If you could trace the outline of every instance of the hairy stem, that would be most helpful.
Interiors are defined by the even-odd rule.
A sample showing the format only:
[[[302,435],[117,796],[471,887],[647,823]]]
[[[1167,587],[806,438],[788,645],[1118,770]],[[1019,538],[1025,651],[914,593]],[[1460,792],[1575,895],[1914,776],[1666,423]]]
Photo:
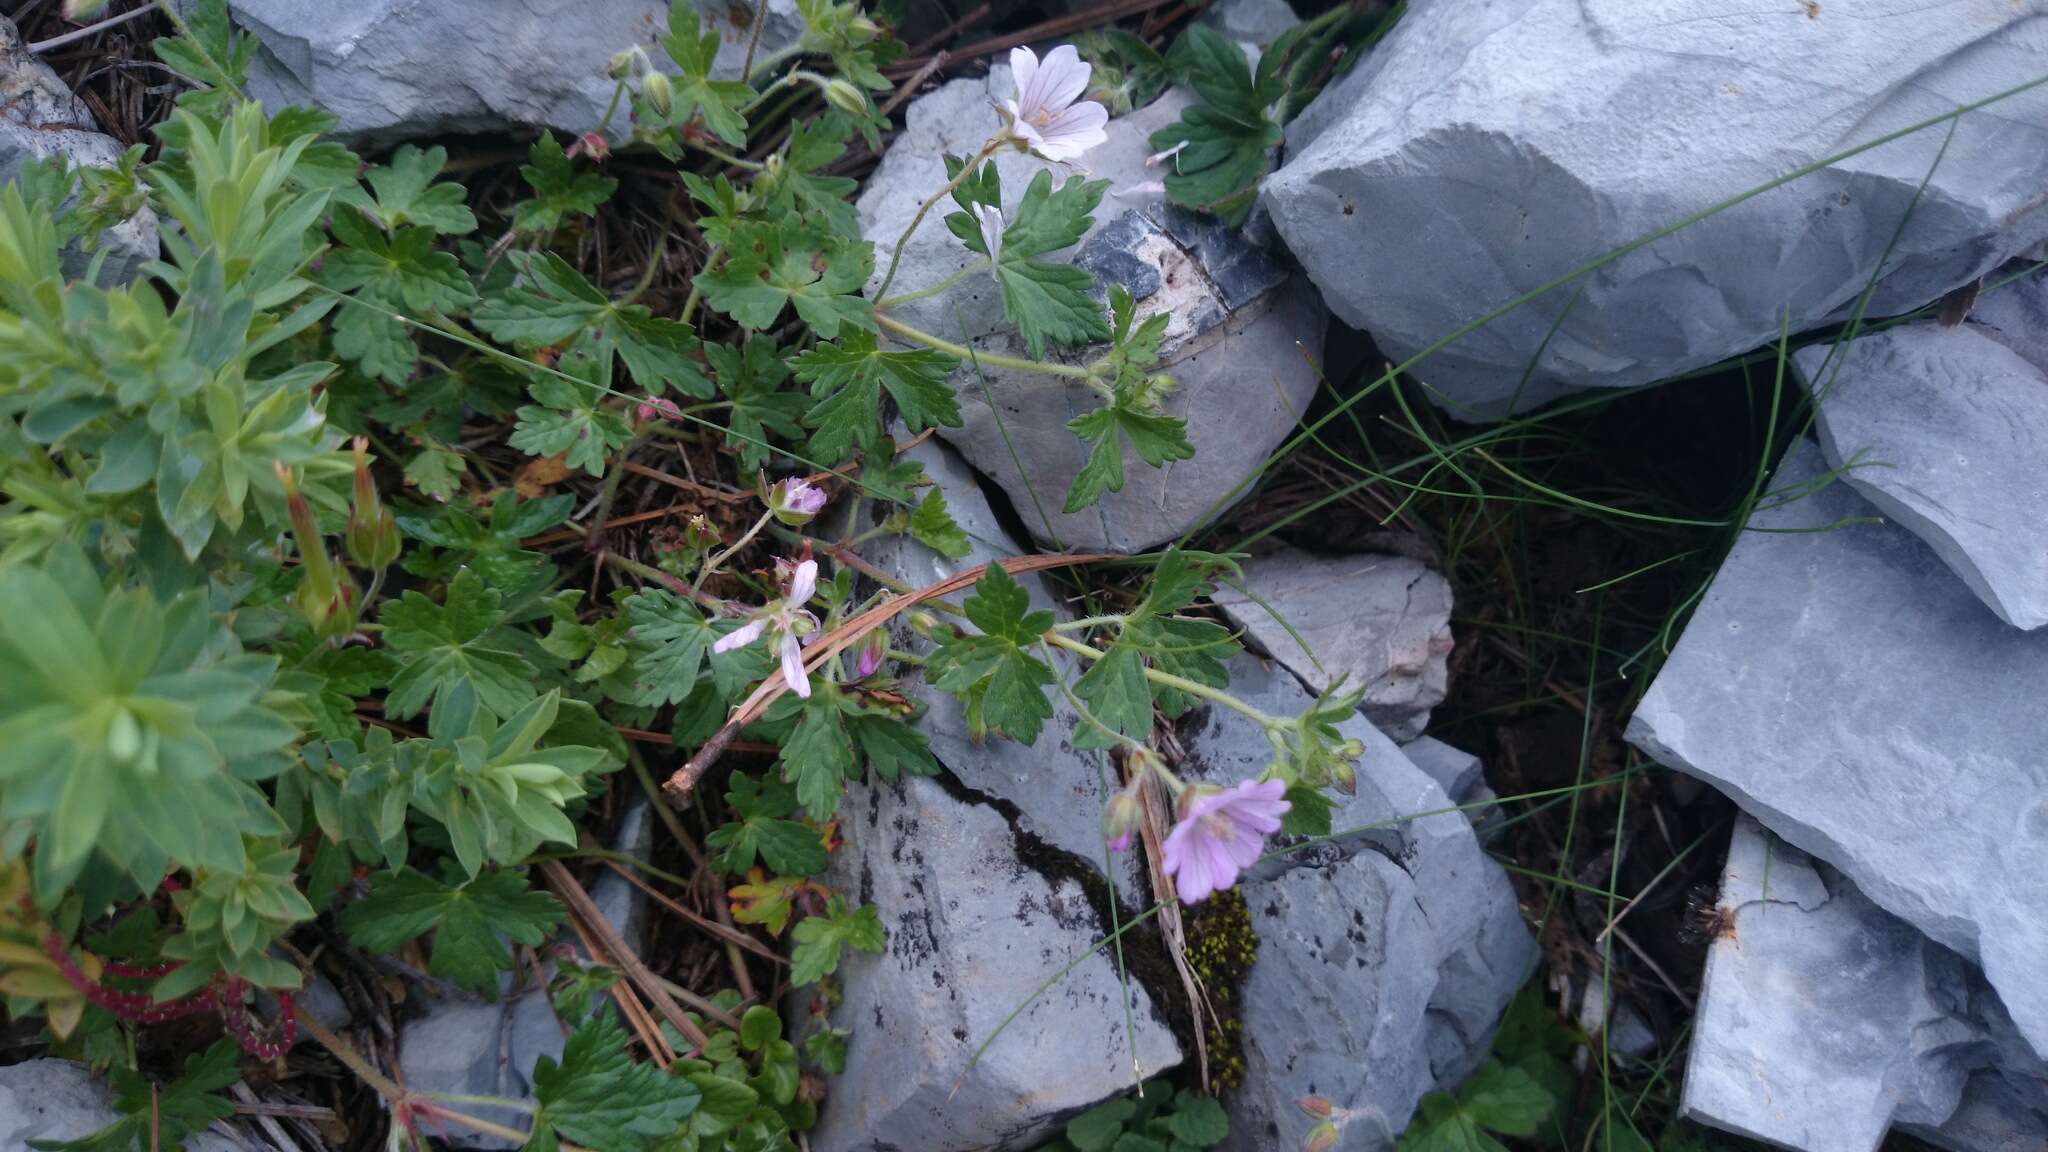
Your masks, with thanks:
[[[911,221],[894,246],[885,276],[874,294],[876,299],[884,299],[897,271],[900,260],[909,240],[932,208],[972,177],[982,163],[997,150],[1001,141],[997,139],[988,142],[964,164],[951,181],[921,205]]]
[[[693,597],[701,590],[703,584],[721,565],[749,543],[773,520],[775,514],[771,511],[765,513],[737,540],[729,547],[719,552],[706,563],[690,586],[690,590]]]
[[[1148,680],[1230,708],[1268,728],[1284,725],[1286,721],[1268,714],[1238,699],[1227,692],[1175,675],[1147,667],[1144,671]],[[1047,642],[1093,660],[1100,660],[1106,657],[1106,653],[1091,646],[1049,630],[1043,638]]]
[[[927,333],[884,315],[876,315],[876,321],[881,327],[894,334],[942,351],[959,359],[996,367],[1092,382],[1093,377],[1086,367],[1044,362],[981,352]]]
[[[989,269],[992,263],[985,257],[967,265],[955,273],[925,288],[877,300],[874,306],[878,312],[910,302],[939,294],[969,276]]]

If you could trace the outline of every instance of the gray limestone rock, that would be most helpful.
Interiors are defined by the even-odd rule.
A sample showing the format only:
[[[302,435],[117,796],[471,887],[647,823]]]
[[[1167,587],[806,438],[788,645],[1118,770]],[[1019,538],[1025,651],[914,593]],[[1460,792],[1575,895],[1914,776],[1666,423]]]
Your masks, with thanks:
[[[1498,796],[1484,778],[1483,765],[1479,757],[1424,735],[1401,746],[1409,760],[1439,784],[1451,802],[1464,808],[1464,815],[1473,825],[1483,844],[1489,842],[1499,834],[1507,818],[1506,812],[1494,802]]]
[[[62,82],[51,69],[27,49],[13,21],[0,16],[0,184],[15,180],[24,164],[61,155],[72,167],[116,168],[124,151],[117,141],[99,132],[90,110]],[[66,246],[62,254],[63,269],[68,279],[85,275],[98,249],[106,250],[97,282],[109,286],[133,280],[143,264],[158,257],[157,223],[154,213],[146,208],[93,240],[90,252],[76,240]]]
[[[1737,820],[1718,903],[1729,924],[1709,952],[1683,1088],[1682,1111],[1694,1120],[1805,1152],[1872,1152],[1892,1126],[1907,1127],[1951,1148],[1981,1152],[2036,1146],[2048,1120],[2048,1082],[2038,1078],[2042,1063],[2012,1031],[2000,1007],[1967,962],[1873,904],[1839,873],[1783,842],[1746,816]],[[2029,1133],[2036,1144],[2007,1143],[2000,1137]],[[1961,1109],[1967,1085],[1971,1106]]]
[[[906,691],[929,707],[921,724],[936,758],[966,786],[1016,810],[1020,829],[1100,869],[1105,856],[1102,812],[1115,787],[1116,771],[1102,751],[1075,749],[1072,738],[1081,718],[1063,694],[1051,697],[1052,716],[1035,744],[1028,746],[1001,737],[975,743],[958,699],[912,676]],[[947,498],[949,511],[971,541],[972,552],[955,562],[904,536],[888,536],[862,548],[863,558],[875,567],[917,588],[933,584],[969,567],[1021,553],[983,494],[975,473],[945,444],[929,440],[906,451],[901,458],[918,462]],[[1147,883],[1133,857],[1118,857],[1114,870],[1119,890],[1134,906],[1149,903]],[[1033,608],[1061,610],[1062,599],[1047,574],[1027,574],[1017,579],[1031,593]],[[897,648],[929,648],[899,617],[892,634]],[[1061,652],[1055,659],[1063,672],[1072,667]],[[871,508],[869,515],[880,518],[888,509]],[[897,429],[899,443],[909,439]]]
[[[83,1064],[52,1058],[41,1058],[0,1067],[0,1152],[30,1152],[30,1141],[79,1140],[118,1120],[121,1114],[114,1109],[112,1090]],[[218,1128],[197,1134],[187,1142],[187,1152],[241,1152],[239,1143],[220,1134]]]
[[[1365,744],[1354,797],[1342,798],[1331,820],[1336,837],[1263,864],[1247,877],[1242,890],[1261,944],[1241,999],[1246,1079],[1230,1101],[1233,1149],[1295,1147],[1313,1124],[1291,1102],[1301,1095],[1317,1093],[1353,1114],[1338,1148],[1376,1152],[1390,1148],[1426,1091],[1453,1086],[1484,1058],[1499,1015],[1534,965],[1533,945],[1505,873],[1483,853],[1469,823],[1453,811],[1441,787],[1363,717],[1353,716],[1342,729]],[[1182,721],[1183,774],[1226,784],[1256,775],[1272,757],[1264,735],[1234,712],[1210,707]],[[1231,661],[1232,693],[1270,714],[1299,714],[1312,698],[1290,675],[1243,655]]]
[[[1141,552],[1202,523],[1293,428],[1313,396],[1326,315],[1312,291],[1269,250],[1209,220],[1165,206],[1162,193],[1141,190],[1162,173],[1145,165],[1150,132],[1176,121],[1189,96],[1175,91],[1108,126],[1109,140],[1081,161],[1089,176],[1113,182],[1080,246],[1057,255],[1095,271],[1100,288],[1121,283],[1137,298],[1139,319],[1164,311],[1172,317],[1162,347],[1162,369],[1174,375],[1180,387],[1164,401],[1167,414],[1186,419],[1195,457],[1155,469],[1127,451],[1125,488],[1078,514],[1062,513],[1068,487],[1087,459],[1087,448],[1064,425],[1100,405],[1092,391],[1053,378],[983,366],[987,389],[970,365],[954,374],[966,426],[940,433],[1007,492],[1029,531],[1042,541],[1075,548]],[[904,129],[870,178],[858,202],[864,231],[878,246],[877,289],[891,251],[923,202],[946,183],[942,154],[972,154],[998,126],[989,93],[1008,91],[1008,70],[999,66],[988,80],[956,79],[911,104]],[[939,294],[892,307],[892,313],[916,328],[993,353],[1021,357],[1026,351],[1003,316],[999,291],[991,275],[975,274]],[[944,225],[947,208],[935,208],[911,236],[889,296],[938,284],[977,260]],[[1008,151],[998,158],[1007,209],[1013,212],[1033,174],[1051,167],[1062,181],[1075,170]],[[1100,355],[1102,349],[1047,350],[1053,358],[1077,364]]]
[[[1816,397],[1817,431],[1831,466],[1848,469],[1845,479],[1866,499],[1922,538],[2001,620],[2027,630],[2048,623],[2048,433],[2048,374],[1972,322],[1951,328],[1928,322],[1891,328],[1836,347],[1814,344],[1793,358]]]
[[[1267,46],[1301,21],[1287,0],[1220,0],[1208,6],[1202,17],[1203,21],[1234,40],[1260,47]]]
[[[836,855],[828,882],[881,910],[889,938],[883,954],[851,953],[840,965],[844,999],[831,1015],[835,1026],[851,1028],[845,1072],[831,1081],[818,1126],[808,1136],[813,1152],[942,1152],[1028,1148],[1069,1116],[1132,1087],[1133,1063],[1148,1077],[1177,1065],[1182,1054],[1140,985],[1129,987],[1135,1030],[1126,1032],[1124,992],[1109,954],[1091,954],[1034,999],[1037,989],[1111,929],[1077,879],[1045,875],[1020,859],[1030,847],[996,808],[950,791],[937,778],[912,778],[893,785],[853,785],[843,804],[846,844]],[[1028,1003],[1021,1015],[997,1036],[1009,1012]],[[977,1047],[995,1039],[969,1068]]]
[[[1731,8],[1698,0],[1500,0],[1417,0],[1383,42],[1289,126],[1289,160],[1264,184],[1263,204],[1333,311],[1399,362],[1580,265],[1823,159],[2036,80],[2048,67],[2042,0],[1954,7],[1900,0]],[[1493,417],[1585,388],[1638,386],[1775,341],[1786,314],[1795,333],[1844,314],[1883,263],[1869,315],[1904,313],[1970,281],[2048,235],[2038,189],[2048,182],[2048,90],[2031,90],[1944,123],[1857,154],[1690,224],[1461,337],[1413,369],[1455,415]]]
[[[429,1091],[525,1100],[532,1094],[531,1073],[539,1057],[561,1058],[564,1036],[545,989],[533,987],[529,971],[507,976],[500,1001],[454,996],[428,999],[424,1013],[403,1023],[400,1034],[400,1066],[407,1085]],[[646,928],[647,900],[643,892],[609,870],[589,886],[592,902],[630,946],[638,948]],[[653,817],[646,800],[638,796],[628,804],[613,838],[612,849],[645,859],[652,853]],[[445,1133],[446,1142],[460,1148],[501,1149],[513,1146],[498,1138],[456,1127]],[[522,1128],[520,1112],[477,1106],[483,1119]]]
[[[338,115],[341,135],[380,141],[456,133],[501,131],[510,126],[544,126],[578,134],[598,128],[616,86],[605,70],[613,54],[638,44],[659,64],[667,61],[655,39],[666,31],[670,4],[665,0],[372,0],[341,4],[313,0],[231,0],[233,19],[262,42],[247,85],[251,95],[271,106],[316,106]],[[738,77],[751,33],[751,5],[702,0],[699,7],[723,36],[713,73],[721,78]],[[756,60],[799,39],[804,29],[793,0],[771,0]],[[630,124],[623,112],[614,115],[612,131],[619,136]]]
[[[1397,740],[1413,739],[1427,724],[1430,710],[1444,699],[1447,688],[1452,594],[1443,577],[1415,559],[1389,555],[1323,556],[1289,550],[1244,561],[1244,594],[1228,589],[1218,591],[1217,603],[1250,640],[1320,693],[1341,678],[1346,691],[1365,687],[1361,708],[1372,723]]]
[[[2048,1050],[2048,829],[2048,762],[2042,759],[2040,684],[2048,683],[2048,632],[2021,632],[1996,619],[1926,545],[1901,525],[1873,521],[1876,510],[1846,485],[1832,482],[1758,514],[1734,547],[1629,724],[1628,738],[1658,761],[1708,781],[1791,844],[1839,869],[1874,903],[1979,964],[2036,1051]],[[1789,452],[1773,480],[1773,492],[1800,492],[1827,471],[1820,449],[1802,440]]]

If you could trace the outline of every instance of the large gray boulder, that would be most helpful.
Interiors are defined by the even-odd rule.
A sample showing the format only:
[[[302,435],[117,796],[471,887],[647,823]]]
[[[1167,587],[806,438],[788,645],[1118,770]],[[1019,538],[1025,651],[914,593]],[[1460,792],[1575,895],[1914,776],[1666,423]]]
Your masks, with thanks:
[[[1416,0],[1382,44],[1290,126],[1288,162],[1266,182],[1262,202],[1334,312],[1401,362],[1491,310],[1624,245],[1827,157],[2048,75],[2048,44],[2038,34],[2042,0],[1956,7],[1892,0],[1740,8],[1698,0],[1498,0]],[[1431,355],[1413,371],[1455,415],[1485,418],[1532,407],[1574,390],[1646,384],[1774,341],[1786,319],[1795,333],[1843,314],[1882,267],[1869,315],[1907,312],[1974,278],[2048,235],[2039,189],[2048,183],[2048,90],[2034,89],[1946,123],[1853,156],[1696,222],[1517,309]]]
[[[1734,547],[1629,724],[1628,738],[1655,759],[1712,783],[1787,842],[1842,871],[1874,903],[1980,965],[2036,1051],[2048,1051],[2048,844],[2048,776],[2041,685],[2048,684],[2048,632],[2021,632],[1996,619],[1927,545],[1841,483],[1821,483],[1827,468],[1818,446],[1800,440],[1778,468],[1772,490],[1796,496],[1757,514]]]
[[[1220,590],[1216,602],[1252,642],[1320,694],[1341,681],[1344,691],[1365,689],[1360,707],[1373,724],[1397,741],[1415,738],[1427,724],[1431,709],[1445,699],[1453,639],[1449,622],[1453,595],[1444,577],[1415,559],[1391,555],[1324,556],[1288,550],[1243,561],[1243,592]]]
[[[1835,870],[1777,839],[1747,816],[1735,827],[1718,903],[1719,931],[1709,953],[1681,1097],[1682,1112],[1695,1120],[1803,1152],[1872,1152],[1893,1126],[1906,1127],[1946,1147],[1973,1152],[2016,1152],[2048,1146],[2048,1067],[2018,1038],[1998,1001],[1967,962],[1873,904]]]
[[[1350,1113],[1338,1147],[1346,1152],[1379,1152],[1391,1148],[1424,1094],[1453,1087],[1484,1058],[1500,1014],[1534,966],[1533,944],[1504,871],[1482,851],[1469,822],[1454,810],[1441,787],[1361,715],[1351,717],[1341,731],[1364,742],[1355,797],[1338,797],[1331,838],[1262,864],[1246,877],[1242,890],[1260,943],[1240,1003],[1245,1078],[1229,1100],[1232,1150],[1295,1148],[1314,1124],[1292,1102],[1303,1095],[1319,1094]],[[1225,784],[1256,776],[1272,757],[1264,734],[1233,711],[1212,707],[1191,715],[1181,726],[1185,776]],[[1290,674],[1241,655],[1230,662],[1232,694],[1273,715],[1297,715],[1313,700]]]
[[[2029,630],[2048,622],[2048,374],[1974,323],[1951,328],[1924,321],[1881,331],[1838,346],[1814,345],[1796,354],[1795,362],[1815,396],[1818,436],[1829,461],[1861,495],[1926,542],[1992,611],[2009,624]]]
[[[83,1064],[52,1058],[41,1058],[0,1067],[0,1152],[30,1152],[30,1141],[78,1141],[121,1119],[121,1114],[113,1107],[113,1091]],[[187,1141],[187,1152],[240,1152],[242,1145],[213,1129],[196,1134]]]
[[[999,809],[928,777],[853,787],[843,803],[846,844],[835,855],[828,883],[879,909],[889,937],[883,954],[852,953],[841,963],[842,1002],[830,1013],[834,1026],[851,1029],[844,1073],[832,1079],[818,1125],[807,1139],[813,1152],[957,1151],[1029,1148],[1069,1116],[1134,1087],[1134,1071],[1148,1077],[1176,1066],[1182,1056],[1141,985],[1121,986],[1112,954],[1088,951],[1112,926],[1071,868],[1041,870],[1045,858]]]
[[[100,132],[90,110],[63,83],[49,67],[29,51],[13,21],[0,16],[0,184],[15,180],[26,163],[60,156],[72,167],[114,168],[119,166],[124,150],[118,142]],[[97,282],[109,286],[133,280],[143,264],[158,257],[157,221],[153,212],[145,206],[134,216],[95,237],[67,244],[61,254],[64,274],[73,279],[83,276],[100,249],[105,251]]]
[[[462,133],[498,132],[513,126],[544,126],[579,135],[599,127],[616,86],[605,70],[613,54],[637,44],[657,63],[667,62],[655,39],[667,30],[669,0],[371,0],[338,4],[322,0],[230,0],[233,19],[262,43],[249,76],[248,93],[270,106],[294,105],[320,107],[340,117],[339,134],[378,141]],[[714,75],[737,78],[753,31],[731,17],[754,8],[705,0],[698,6],[722,34]],[[793,0],[769,0],[757,60],[798,40],[804,28]],[[630,129],[630,116],[622,106],[610,124],[614,136]]]
[[[1326,314],[1305,282],[1265,247],[1210,220],[1168,207],[1161,193],[1142,190],[1163,173],[1145,165],[1152,131],[1176,122],[1189,96],[1178,90],[1108,126],[1109,140],[1081,160],[1088,176],[1113,182],[1080,245],[1047,259],[1070,259],[1094,271],[1101,291],[1120,283],[1136,297],[1139,319],[1163,312],[1173,317],[1162,345],[1162,366],[1180,385],[1163,403],[1167,414],[1187,420],[1195,457],[1155,469],[1127,450],[1125,487],[1077,514],[1062,512],[1069,484],[1086,463],[1088,448],[1064,425],[1099,406],[1100,399],[1085,386],[1039,374],[964,365],[954,375],[966,426],[940,431],[977,468],[1002,486],[1033,536],[1054,546],[1134,552],[1149,549],[1201,524],[1292,430],[1314,395]],[[998,126],[989,94],[1009,91],[1009,70],[999,66],[988,80],[957,79],[918,99],[858,201],[863,232],[877,244],[877,288],[893,248],[923,202],[947,183],[943,154],[972,155]],[[1028,353],[1003,315],[1000,293],[991,275],[975,273],[942,293],[894,306],[890,313],[916,328],[988,352],[1017,358]],[[950,203],[934,208],[909,239],[890,296],[934,286],[978,260],[944,225]],[[997,158],[1007,209],[1012,212],[1034,174],[1051,167],[1058,182],[1076,170],[1008,151]],[[1062,363],[1086,363],[1105,349],[1047,350]]]

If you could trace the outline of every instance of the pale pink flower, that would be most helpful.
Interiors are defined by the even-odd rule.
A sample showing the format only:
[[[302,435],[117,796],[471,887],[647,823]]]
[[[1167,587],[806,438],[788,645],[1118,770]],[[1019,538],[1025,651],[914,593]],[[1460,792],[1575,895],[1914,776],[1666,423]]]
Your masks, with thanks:
[[[793,526],[800,526],[810,521],[827,503],[827,494],[821,489],[800,478],[791,477],[779,482],[770,488],[766,501],[770,510],[780,522]]]
[[[1278,779],[1241,782],[1228,790],[1199,789],[1182,797],[1180,819],[1168,835],[1163,846],[1162,870],[1174,877],[1182,902],[1192,905],[1234,885],[1240,872],[1255,863],[1263,852],[1266,837],[1281,828],[1280,816],[1291,808],[1283,798],[1287,785]]]
[[[819,626],[816,617],[802,608],[815,591],[817,563],[807,559],[790,570],[785,597],[769,603],[752,613],[746,624],[716,641],[713,646],[713,652],[722,653],[749,645],[767,633],[778,652],[785,681],[798,697],[809,698],[810,682],[804,667],[802,649],[815,634]]]
[[[1092,66],[1082,61],[1072,45],[1059,45],[1041,61],[1030,48],[1018,47],[1011,51],[1011,67],[1018,95],[1001,106],[1010,121],[1009,132],[1028,150],[1049,161],[1073,161],[1106,140],[1107,110],[1098,102],[1082,99],[1092,75]]]

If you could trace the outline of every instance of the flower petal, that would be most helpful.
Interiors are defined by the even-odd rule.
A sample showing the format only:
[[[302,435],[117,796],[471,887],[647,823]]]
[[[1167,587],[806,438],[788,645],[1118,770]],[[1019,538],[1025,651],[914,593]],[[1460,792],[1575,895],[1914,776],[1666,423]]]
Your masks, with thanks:
[[[1021,118],[1024,108],[1035,107],[1026,100],[1025,94],[1030,88],[1039,70],[1039,59],[1032,49],[1020,46],[1012,49],[1010,55],[1011,70],[1017,93],[1017,98],[1006,103],[1013,115]]]
[[[799,607],[808,601],[814,592],[818,567],[815,560],[805,560],[795,568],[785,606],[792,609]]]
[[[1081,60],[1073,44],[1061,44],[1046,55],[1034,77],[1035,85],[1041,95],[1037,106],[1047,112],[1060,113],[1085,93],[1092,75],[1092,66]]]
[[[748,622],[738,629],[720,638],[714,642],[712,649],[714,653],[724,653],[750,644],[761,635],[765,627],[765,620],[757,619]]]
[[[804,666],[801,645],[793,633],[784,633],[781,645],[781,667],[785,681],[793,692],[801,698],[808,698],[811,693],[809,678]]]

